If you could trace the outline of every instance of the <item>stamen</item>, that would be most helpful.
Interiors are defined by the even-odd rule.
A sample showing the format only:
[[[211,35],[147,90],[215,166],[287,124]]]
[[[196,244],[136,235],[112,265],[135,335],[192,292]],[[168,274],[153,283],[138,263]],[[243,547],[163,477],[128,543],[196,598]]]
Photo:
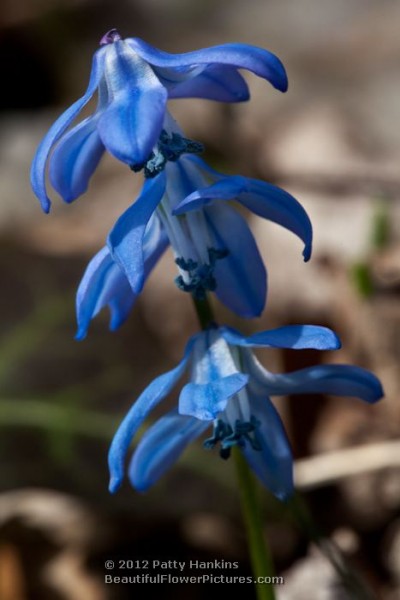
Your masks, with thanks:
[[[115,42],[121,40],[121,37],[117,30],[117,29],[114,28],[110,30],[105,34],[104,34],[99,43],[100,46],[110,44]]]
[[[225,257],[228,255],[228,251],[223,249],[208,248],[209,264],[200,264],[192,259],[186,260],[182,257],[175,258],[175,263],[184,271],[188,274],[187,281],[185,281],[182,275],[178,276],[175,280],[177,287],[183,291],[191,293],[196,300],[205,300],[207,291],[216,291],[217,282],[213,274],[216,261]]]
[[[189,272],[190,272],[196,269],[198,265],[198,263],[192,259],[186,260],[183,258],[179,257],[175,259],[175,263],[183,270]]]
[[[145,164],[143,168],[144,168],[144,176],[147,178],[153,178],[163,171],[165,167],[167,160],[161,152],[157,151],[152,153],[149,159]]]
[[[210,248],[208,250],[209,255],[210,263],[214,266],[217,260],[222,259],[228,256],[230,252],[226,249],[222,249]]]
[[[261,423],[252,415],[250,421],[245,422],[238,419],[235,424],[234,431],[230,425],[221,419],[217,421],[214,427],[213,436],[207,439],[203,442],[203,446],[207,449],[213,449],[219,442],[221,445],[219,453],[221,458],[226,459],[230,457],[232,447],[235,446],[243,447],[248,442],[254,450],[261,451],[261,444],[259,438],[258,429]]]
[[[151,154],[149,158],[144,164],[138,165],[132,165],[131,169],[136,172],[144,168],[144,176],[147,178],[152,178],[159,174],[164,168],[167,162],[176,162],[182,154],[189,153],[197,154],[203,152],[204,146],[198,142],[184,137],[179,134],[174,132],[170,135],[164,130],[162,130],[157,144],[157,148]]]
[[[195,154],[203,152],[204,146],[199,142],[184,137],[179,134],[174,132],[169,136],[165,130],[162,130],[159,140],[158,145],[159,150],[164,157],[169,161],[177,161],[182,154],[187,153],[191,153]]]
[[[232,430],[231,427],[219,418],[214,426],[213,436],[207,439],[203,442],[203,446],[208,449],[214,448],[217,443],[224,438],[227,433],[228,427],[231,433]]]
[[[198,257],[189,233],[187,230],[185,217],[176,217],[171,214],[171,210],[168,202],[168,198],[164,196],[164,197],[156,210],[166,230],[170,242],[176,256],[180,261],[180,257],[185,257],[185,261],[192,260],[194,263]],[[181,274],[183,276],[185,283],[189,281],[188,273],[181,269]]]
[[[212,239],[211,241],[209,226],[205,217],[204,211],[200,210],[193,210],[195,211],[190,211],[184,215],[185,221],[187,223],[187,227],[197,253],[199,260],[202,264],[211,264],[209,256],[209,249],[212,245]]]

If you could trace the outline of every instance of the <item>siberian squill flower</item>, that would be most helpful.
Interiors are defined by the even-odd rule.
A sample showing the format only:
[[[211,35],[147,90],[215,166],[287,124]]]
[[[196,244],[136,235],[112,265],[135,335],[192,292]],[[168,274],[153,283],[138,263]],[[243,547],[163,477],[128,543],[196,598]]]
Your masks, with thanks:
[[[283,92],[287,90],[287,79],[284,67],[276,56],[268,51],[251,45],[232,43],[181,54],[170,54],[157,49],[137,38],[122,39],[116,30],[110,30],[101,40],[101,46],[94,55],[90,79],[86,92],[57,119],[41,142],[34,159],[31,171],[31,183],[44,211],[49,212],[51,203],[46,188],[45,180],[47,163],[52,186],[66,202],[71,202],[86,191],[89,180],[96,168],[105,149],[119,160],[136,169],[146,162],[161,133],[168,98],[196,97],[226,102],[239,102],[249,99],[248,87],[238,69],[246,69],[267,80],[276,88]],[[67,132],[68,128],[97,91],[97,107],[92,115],[80,122]]]
[[[305,211],[291,195],[275,186],[253,179],[236,176],[224,176],[212,170],[198,157],[187,154],[174,161],[167,161],[161,172],[146,180],[141,195],[119,219],[109,235],[108,244],[90,261],[78,289],[77,298],[78,339],[85,337],[90,321],[104,306],[109,306],[111,313],[111,329],[116,329],[127,317],[150,272],[168,245],[172,246],[179,273],[176,282],[179,288],[191,293],[196,299],[203,299],[208,291],[214,291],[219,299],[231,310],[244,317],[258,316],[264,308],[267,289],[267,277],[264,265],[253,236],[245,220],[227,201],[235,200],[258,215],[281,225],[298,235],[305,244],[304,255],[306,260],[310,257],[312,238],[311,224]]]
[[[242,317],[259,316],[265,306],[267,286],[266,271],[254,238],[246,222],[230,203],[232,199],[260,216],[284,227],[298,236],[304,243],[304,259],[309,260],[312,243],[312,227],[307,214],[299,202],[288,193],[273,185],[254,179],[238,176],[225,176],[213,170],[199,157],[188,153],[187,145],[192,143],[173,131],[163,133],[157,150],[145,166],[146,179],[140,196],[117,221],[108,238],[110,256],[125,274],[135,296],[140,293],[152,265],[165,248],[166,236],[172,247],[179,273],[176,282],[179,288],[190,293],[197,299],[203,299],[208,291],[213,291],[226,306]],[[95,259],[90,263],[81,284],[87,293],[78,295],[80,299],[88,300],[88,294],[99,295],[101,287],[91,285],[91,281],[98,278],[99,268],[104,274],[104,264]],[[120,274],[116,282],[113,278],[114,294],[119,295],[118,285],[126,285]]]
[[[321,365],[286,374],[274,374],[263,368],[249,348],[254,347],[289,348],[295,349],[312,348],[320,350],[337,349],[341,344],[332,330],[316,326],[305,325],[283,327],[245,337],[233,329],[212,327],[189,339],[182,361],[172,370],[156,378],[142,393],[133,405],[115,434],[109,453],[110,491],[115,492],[120,486],[124,477],[126,456],[132,440],[142,423],[153,409],[167,396],[186,370],[190,372],[190,380],[182,389],[179,395],[178,406],[156,421],[144,434],[135,450],[129,466],[129,478],[133,486],[140,491],[145,491],[157,481],[178,458],[188,444],[212,427],[211,435],[203,441],[204,447],[210,449],[218,447],[220,456],[225,459],[229,457],[232,447],[237,446],[261,481],[274,495],[283,500],[289,497],[293,491],[293,462],[290,448],[281,419],[269,397],[276,395],[319,393],[358,397],[370,403],[379,400],[383,394],[380,382],[373,374],[359,367],[344,365]]]

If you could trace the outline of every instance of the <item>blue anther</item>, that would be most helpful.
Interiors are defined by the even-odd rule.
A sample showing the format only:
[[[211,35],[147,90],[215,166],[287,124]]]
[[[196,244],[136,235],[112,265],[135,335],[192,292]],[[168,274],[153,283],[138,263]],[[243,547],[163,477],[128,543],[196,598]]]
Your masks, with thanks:
[[[208,253],[210,264],[214,266],[217,260],[222,259],[228,256],[230,252],[226,249],[208,248]]]
[[[147,178],[152,178],[159,174],[165,167],[167,160],[161,152],[154,153],[154,151],[151,156],[147,162],[144,166],[144,176]]]
[[[175,263],[184,271],[190,272],[195,270],[198,266],[198,262],[195,261],[191,259],[186,260],[182,257],[179,257],[175,259]]]
[[[249,421],[243,421],[237,420],[234,429],[227,423],[219,419],[214,427],[213,436],[207,439],[203,442],[203,446],[208,449],[212,449],[220,442],[220,449],[219,453],[222,459],[229,459],[232,447],[236,446],[243,447],[248,442],[254,450],[259,451],[262,449],[259,439],[258,430],[260,423],[253,415]]]
[[[232,432],[231,426],[222,420],[220,418],[214,426],[213,434],[212,437],[208,438],[203,442],[203,446],[208,449],[214,448],[217,443]]]
[[[157,149],[150,154],[149,158],[144,164],[136,165],[132,165],[131,169],[136,172],[144,168],[144,176],[147,178],[152,178],[159,174],[164,169],[167,162],[174,162],[178,160],[182,154],[189,153],[201,153],[204,149],[202,144],[184,137],[176,133],[169,134],[164,130],[162,130],[157,145]]]
[[[175,282],[179,289],[191,293],[196,300],[205,300],[207,292],[216,290],[217,282],[213,273],[216,261],[225,257],[228,255],[228,250],[222,249],[208,248],[209,264],[199,264],[195,261],[191,259],[186,260],[182,256],[175,259],[176,263],[181,269],[189,274],[189,281],[185,282],[182,276],[176,277]]]

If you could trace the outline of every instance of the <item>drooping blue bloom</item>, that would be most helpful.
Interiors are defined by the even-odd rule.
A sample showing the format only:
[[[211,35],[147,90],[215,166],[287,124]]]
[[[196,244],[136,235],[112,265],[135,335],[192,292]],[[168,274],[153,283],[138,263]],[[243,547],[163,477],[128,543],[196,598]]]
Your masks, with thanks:
[[[45,212],[49,211],[51,203],[46,190],[45,175],[48,162],[51,184],[66,202],[71,202],[85,191],[105,149],[118,159],[132,167],[142,166],[147,160],[160,135],[163,125],[168,98],[198,97],[225,102],[239,102],[249,99],[248,87],[238,69],[246,69],[265,79],[282,92],[287,90],[287,79],[284,67],[275,55],[266,50],[246,44],[227,44],[176,55],[163,52],[136,38],[121,39],[116,30],[111,30],[101,39],[101,46],[94,55],[89,84],[85,94],[64,112],[51,127],[39,146],[32,165],[31,174],[32,187]],[[67,129],[96,92],[98,100],[95,112],[66,133]]]
[[[135,295],[142,290],[146,277],[143,243],[148,221],[156,214],[162,224],[160,235],[165,232],[173,249],[179,273],[176,283],[183,290],[191,293],[198,299],[203,299],[208,291],[215,291],[219,300],[243,318],[259,316],[265,306],[267,287],[266,271],[254,238],[245,220],[231,205],[230,201],[235,200],[258,215],[279,224],[297,235],[305,245],[303,254],[306,261],[310,258],[312,243],[312,227],[306,211],[290,194],[275,186],[254,179],[236,176],[225,176],[209,168],[202,159],[191,154],[183,154],[165,162],[164,156],[155,155],[145,168],[154,170],[146,180],[141,195],[119,219],[109,235],[108,244],[112,256],[125,273]]]
[[[264,309],[267,290],[267,274],[254,238],[246,222],[228,201],[235,200],[259,215],[285,227],[297,235],[305,244],[303,255],[305,260],[309,260],[312,243],[312,229],[310,221],[302,206],[288,193],[270,184],[239,176],[225,176],[213,170],[199,157],[184,152],[191,150],[193,143],[174,131],[176,124],[172,124],[170,131],[161,137],[158,147],[144,168],[148,175],[138,200],[118,219],[108,238],[108,251],[104,248],[89,264],[79,287],[76,302],[78,325],[77,339],[85,337],[91,320],[107,304],[111,311],[111,329],[117,328],[126,318],[152,269],[168,245],[172,246],[179,273],[176,282],[179,288],[191,293],[198,299],[203,299],[208,291],[214,291],[219,299],[230,309],[243,317],[257,317]]]
[[[146,179],[140,196],[118,220],[108,238],[108,252],[105,248],[90,262],[78,290],[77,299],[78,339],[85,337],[91,320],[107,304],[111,311],[111,329],[117,328],[126,318],[152,269],[168,245],[172,246],[179,274],[175,281],[179,288],[191,293],[196,299],[203,299],[207,292],[214,291],[219,299],[230,309],[243,317],[259,316],[264,308],[267,294],[267,273],[253,236],[246,222],[229,201],[234,199],[258,215],[277,223],[296,234],[304,243],[304,260],[310,259],[312,244],[312,227],[307,214],[297,200],[280,188],[254,179],[235,176],[225,176],[213,170],[200,158],[187,152],[198,152],[198,144],[182,136],[169,114],[165,122],[168,132],[164,130],[157,146],[145,166]]]
[[[322,327],[304,325],[287,327],[259,333],[247,338],[230,328],[211,328],[196,335],[188,342],[183,359],[177,367],[155,379],[138,398],[122,422],[112,442],[109,454],[110,492],[116,492],[124,478],[126,457],[131,441],[148,415],[169,393],[186,370],[190,370],[190,381],[181,390],[177,407],[155,422],[142,437],[131,459],[128,471],[131,484],[140,491],[144,491],[154,484],[178,458],[187,445],[213,425],[212,434],[204,442],[204,446],[210,449],[218,446],[221,458],[229,458],[232,446],[237,446],[261,481],[274,495],[283,500],[293,493],[293,462],[290,448],[282,422],[269,397],[275,395],[321,393],[358,397],[370,403],[379,400],[383,394],[380,382],[373,374],[361,368],[347,365],[328,365],[312,367],[286,374],[273,374],[263,368],[249,348],[254,347],[336,349],[341,345],[333,331]]]
[[[137,295],[132,289],[124,272],[113,259],[107,246],[99,251],[89,263],[78,288],[76,299],[76,309],[78,328],[76,339],[81,340],[86,336],[90,322],[102,309],[108,306],[110,313],[110,329],[115,330],[127,319],[136,300]],[[143,241],[143,257],[144,279],[148,276],[168,245],[168,239],[157,216],[153,215],[148,224]]]

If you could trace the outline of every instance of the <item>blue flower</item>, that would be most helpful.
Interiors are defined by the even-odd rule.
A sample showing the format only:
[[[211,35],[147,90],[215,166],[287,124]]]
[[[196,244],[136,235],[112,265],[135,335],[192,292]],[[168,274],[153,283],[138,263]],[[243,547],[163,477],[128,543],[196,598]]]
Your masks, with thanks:
[[[220,457],[228,459],[232,447],[237,446],[263,484],[281,500],[288,498],[293,492],[293,462],[290,448],[281,419],[270,399],[272,395],[315,393],[325,393],[343,396],[355,396],[372,403],[380,399],[383,393],[379,380],[369,372],[358,367],[343,365],[316,366],[287,374],[273,374],[264,369],[249,349],[250,347],[335,349],[340,346],[339,340],[331,330],[321,327],[305,325],[285,327],[245,337],[231,328],[211,328],[191,338],[187,345],[183,359],[175,368],[155,379],[138,398],[122,422],[112,442],[109,454],[110,491],[115,492],[120,486],[124,477],[126,455],[133,438],[148,415],[169,393],[186,370],[190,370],[190,380],[181,390],[177,407],[155,422],[142,437],[132,457],[129,468],[129,478],[133,486],[140,491],[144,491],[154,484],[177,459],[187,445],[213,425],[212,435],[204,441],[204,446],[209,449],[219,446]]]
[[[310,258],[312,242],[312,226],[305,210],[290,194],[275,186],[253,179],[236,176],[224,176],[212,170],[198,157],[186,153],[173,162],[167,161],[160,173],[146,180],[141,195],[119,219],[109,235],[108,244],[112,257],[124,272],[135,294],[141,293],[146,277],[146,272],[143,248],[149,220],[156,214],[162,224],[160,235],[165,232],[173,249],[179,273],[176,283],[182,290],[190,292],[198,299],[203,299],[208,291],[214,291],[219,299],[230,309],[242,317],[254,317],[260,315],[265,305],[267,289],[266,271],[254,238],[245,220],[231,205],[230,201],[235,200],[258,215],[279,224],[297,235],[305,245],[303,254],[306,261]]]
[[[287,80],[285,70],[278,58],[267,50],[244,44],[227,44],[176,55],[160,51],[137,38],[122,39],[116,30],[111,30],[102,39],[100,48],[94,55],[89,84],[85,94],[64,112],[51,127],[38,148],[31,168],[31,184],[45,212],[49,211],[51,203],[46,190],[45,177],[48,161],[51,184],[66,202],[70,202],[86,191],[89,181],[105,149],[118,159],[131,166],[143,165],[147,160],[160,135],[163,126],[167,100],[171,98],[197,97],[226,102],[237,102],[249,99],[248,86],[237,70],[246,69],[267,80],[280,91],[287,91]],[[93,114],[65,133],[67,129],[97,91],[98,100],[97,107]]]
[[[110,328],[113,332],[127,319],[136,300],[137,295],[132,289],[124,272],[113,259],[107,246],[99,251],[88,264],[77,291],[76,302],[76,309],[78,328],[76,339],[80,340],[86,337],[90,322],[103,308],[108,307],[110,311]],[[148,276],[168,245],[168,239],[157,216],[153,215],[147,227],[143,242],[143,259],[144,279]]]

